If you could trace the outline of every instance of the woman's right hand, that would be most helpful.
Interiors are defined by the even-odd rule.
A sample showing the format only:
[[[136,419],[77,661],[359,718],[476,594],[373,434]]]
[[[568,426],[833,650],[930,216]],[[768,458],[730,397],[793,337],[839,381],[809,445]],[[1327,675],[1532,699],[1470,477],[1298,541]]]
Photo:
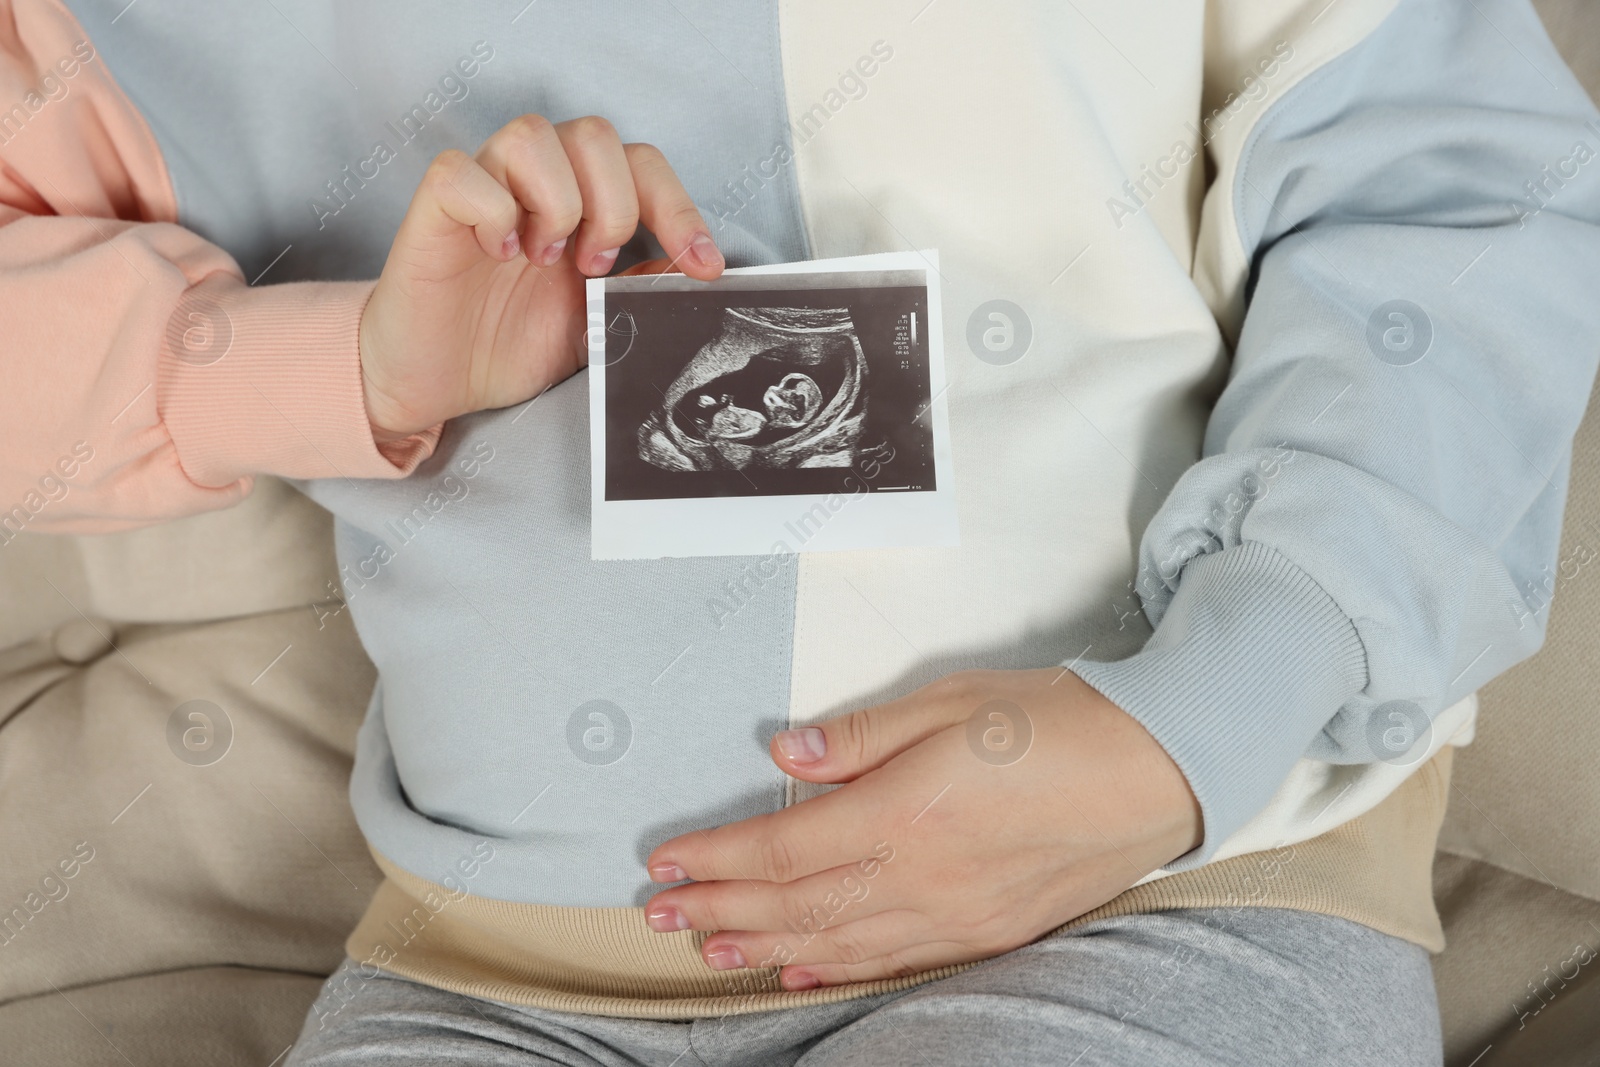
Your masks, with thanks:
[[[584,278],[606,275],[641,222],[654,236],[679,270],[702,281],[717,278],[725,265],[702,217],[662,153],[648,144],[623,144],[611,124],[595,116],[554,124],[537,115],[524,115],[493,134],[473,157],[452,149],[434,159],[411,202],[360,324],[360,353],[367,413],[378,442],[394,440],[466,413],[518,404],[576,372],[586,361]]]

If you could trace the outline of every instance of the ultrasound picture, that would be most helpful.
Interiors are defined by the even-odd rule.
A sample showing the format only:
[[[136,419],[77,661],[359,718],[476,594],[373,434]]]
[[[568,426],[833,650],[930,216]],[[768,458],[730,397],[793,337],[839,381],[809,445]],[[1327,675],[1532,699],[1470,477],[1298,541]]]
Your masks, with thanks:
[[[608,355],[605,380],[606,500],[755,495],[797,495],[836,492],[843,485],[907,492],[935,489],[926,334],[926,288],[902,284],[849,284],[855,276],[840,274],[761,278],[763,286],[657,292],[639,278],[606,294],[607,342],[625,355]],[[864,464],[874,475],[870,480],[860,477]]]
[[[850,467],[860,441],[866,398],[863,386],[868,367],[847,308],[740,308],[727,308],[719,335],[692,358],[668,389],[661,406],[652,412],[638,431],[639,457],[665,470],[694,471],[749,468]]]

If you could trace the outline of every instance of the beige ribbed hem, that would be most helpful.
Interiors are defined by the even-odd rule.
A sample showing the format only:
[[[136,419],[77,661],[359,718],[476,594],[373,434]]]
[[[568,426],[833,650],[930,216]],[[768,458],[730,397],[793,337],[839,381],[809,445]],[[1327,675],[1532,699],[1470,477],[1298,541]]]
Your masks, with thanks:
[[[509,903],[460,894],[405,872],[373,851],[387,878],[345,946],[351,957],[399,976],[462,994],[546,1009],[637,1018],[670,1019],[731,1015],[834,1002],[903,989],[956,974],[972,964],[951,966],[896,979],[794,992],[779,988],[776,969],[718,972],[710,970],[698,955],[704,932],[654,933],[646,926],[643,908],[581,908]],[[1227,860],[1135,887],[1062,929],[1112,917],[1184,908],[1278,907],[1310,911],[1354,921],[1437,952],[1444,947],[1443,931],[1431,895],[1431,864],[1446,801],[1452,749],[1446,747],[1373,811],[1309,842]]]
[[[1343,918],[1416,944],[1435,954],[1443,950],[1446,941],[1432,895],[1432,862],[1447,801],[1453,748],[1445,746],[1380,804],[1365,815],[1309,841],[1221,861],[1132,888],[1101,907],[1065,925],[1071,927],[1109,917],[1185,908],[1257,906],[1297,909]]]

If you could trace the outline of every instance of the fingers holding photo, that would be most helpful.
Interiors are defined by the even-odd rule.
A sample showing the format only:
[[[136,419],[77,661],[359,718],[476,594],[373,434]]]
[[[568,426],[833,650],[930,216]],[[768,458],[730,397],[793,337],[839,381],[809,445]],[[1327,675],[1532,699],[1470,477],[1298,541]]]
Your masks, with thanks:
[[[396,238],[396,246],[443,251],[455,245],[463,228],[469,229],[482,252],[495,261],[510,259],[521,250],[517,235],[521,213],[516,200],[501,182],[469,155],[456,150],[448,150],[435,157],[421,181]]]
[[[478,236],[484,251],[495,259],[508,259],[519,250],[536,266],[553,267],[570,247],[579,272],[600,277],[613,269],[622,245],[634,237],[641,222],[652,232],[678,270],[705,281],[716,278],[726,264],[704,220],[663,152],[652,144],[623,142],[615,126],[600,116],[585,116],[556,124],[540,115],[526,113],[499,129],[480,146],[472,161],[508,195],[490,189],[453,151],[440,156],[438,198],[452,206],[445,214],[459,222],[465,217],[489,219]]]
[[[713,280],[721,274],[726,264],[723,254],[717,247],[701,214],[663,153],[652,144],[632,143],[624,146],[638,198],[641,221],[657,239],[674,265],[685,274],[701,280]]]
[[[559,259],[571,235],[582,219],[583,200],[574,171],[555,126],[545,117],[528,113],[507,124],[485,141],[475,157],[481,166],[512,194],[524,213],[520,224],[521,244],[530,262],[540,266],[553,266]]]

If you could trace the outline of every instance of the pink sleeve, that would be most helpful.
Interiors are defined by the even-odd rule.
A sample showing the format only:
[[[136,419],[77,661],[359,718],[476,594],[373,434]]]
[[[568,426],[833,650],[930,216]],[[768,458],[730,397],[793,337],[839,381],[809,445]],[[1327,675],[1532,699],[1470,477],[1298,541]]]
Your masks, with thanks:
[[[253,472],[302,477],[403,477],[432,452],[439,429],[380,446],[374,443],[364,408],[357,330],[372,283],[301,283],[250,287],[229,254],[176,224],[175,196],[157,145],[72,16],[56,4],[0,2],[0,109],[0,144],[0,545],[19,531],[104,532],[229,506],[250,492]]]

